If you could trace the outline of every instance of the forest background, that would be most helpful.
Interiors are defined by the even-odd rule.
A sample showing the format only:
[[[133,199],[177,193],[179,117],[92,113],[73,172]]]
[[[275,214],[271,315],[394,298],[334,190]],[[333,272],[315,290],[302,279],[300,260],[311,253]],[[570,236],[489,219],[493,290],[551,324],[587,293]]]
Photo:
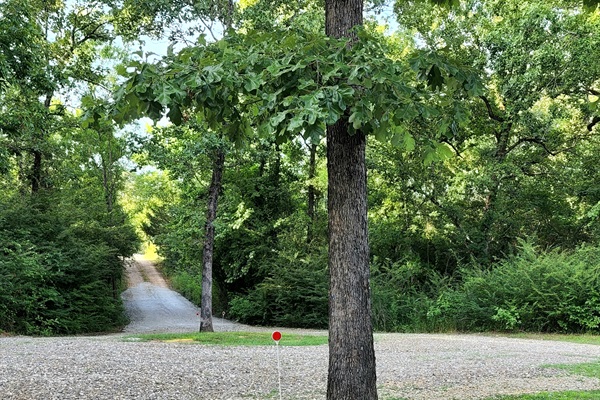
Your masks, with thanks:
[[[148,61],[159,64],[159,57],[131,51],[141,37],[168,38],[173,44],[166,59],[185,60],[187,46],[234,48],[234,40],[219,37],[219,3],[83,1],[78,2],[6,0],[0,7],[0,330],[30,334],[67,334],[118,329],[126,323],[119,294],[123,287],[123,259],[138,250],[142,242],[155,245],[174,288],[199,305],[207,203],[217,155],[222,155],[222,180],[215,226],[213,266],[213,311],[246,323],[324,328],[328,323],[326,143],[314,132],[314,125],[323,124],[317,96],[298,96],[295,113],[276,115],[272,133],[258,129],[261,114],[246,114],[243,125],[221,126],[168,109],[172,124],[153,124],[144,132],[112,114],[125,78]],[[392,105],[364,102],[355,107],[350,121],[355,129],[371,129],[367,150],[370,260],[374,328],[389,331],[453,331],[518,330],[557,332],[598,332],[600,328],[600,170],[600,107],[600,11],[586,10],[575,1],[503,1],[460,1],[451,10],[425,2],[398,1],[393,5],[394,31],[387,30],[373,17],[360,38],[399,68],[405,91],[420,98]],[[285,4],[260,0],[233,4],[230,24],[241,35],[259,31],[274,39],[283,32],[302,33],[280,44],[293,54],[308,54],[321,45],[324,17],[320,3],[310,1]],[[353,85],[384,94],[386,77],[376,70],[358,73]],[[250,91],[261,86],[262,75],[247,75],[243,84]],[[380,122],[389,117],[384,108],[403,116],[389,126]],[[343,110],[346,95],[341,92],[329,105]],[[310,70],[321,61],[315,59],[296,70]],[[161,119],[165,113],[146,109],[145,113]],[[244,141],[224,131],[244,132]],[[372,4],[373,13],[383,5]]]

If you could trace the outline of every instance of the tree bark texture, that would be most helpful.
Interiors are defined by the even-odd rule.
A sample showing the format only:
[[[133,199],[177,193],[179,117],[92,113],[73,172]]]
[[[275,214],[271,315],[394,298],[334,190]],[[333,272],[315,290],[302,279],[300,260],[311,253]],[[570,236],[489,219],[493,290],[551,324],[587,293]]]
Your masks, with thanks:
[[[367,400],[377,399],[375,354],[374,352],[369,280],[369,252],[367,222],[367,198],[365,148],[367,139],[360,131],[350,136],[347,116],[327,128],[328,207],[330,292],[329,305],[329,361],[327,395],[328,400],[356,399]],[[326,0],[326,35],[337,38],[348,37],[353,42],[357,38],[352,28],[363,24],[363,0]]]
[[[362,26],[363,22],[363,0],[326,0],[325,3],[326,21],[325,26],[327,36],[338,38],[347,37],[352,39],[356,39],[356,36],[352,29],[357,26]]]
[[[366,142],[364,135],[359,132],[352,136],[348,134],[348,120],[343,120],[328,128],[327,135],[328,176],[329,243],[330,296],[329,303],[329,365],[327,399],[377,399],[375,359],[372,328],[369,279],[369,249],[368,245],[365,146]]]
[[[205,227],[205,236],[203,250],[202,287],[200,319],[201,319],[200,331],[207,332],[213,332],[212,313],[212,276],[213,258],[214,240],[215,234],[214,223],[217,213],[218,199],[221,189],[222,177],[224,166],[225,155],[223,149],[217,150],[213,164],[213,172],[209,189],[207,213]]]

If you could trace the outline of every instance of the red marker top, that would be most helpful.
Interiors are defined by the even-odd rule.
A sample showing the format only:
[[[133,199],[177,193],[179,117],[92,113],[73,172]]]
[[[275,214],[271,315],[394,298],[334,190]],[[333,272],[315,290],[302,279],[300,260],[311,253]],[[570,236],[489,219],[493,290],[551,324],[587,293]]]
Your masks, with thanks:
[[[281,339],[282,336],[280,332],[278,331],[274,331],[272,334],[272,339],[277,342]]]

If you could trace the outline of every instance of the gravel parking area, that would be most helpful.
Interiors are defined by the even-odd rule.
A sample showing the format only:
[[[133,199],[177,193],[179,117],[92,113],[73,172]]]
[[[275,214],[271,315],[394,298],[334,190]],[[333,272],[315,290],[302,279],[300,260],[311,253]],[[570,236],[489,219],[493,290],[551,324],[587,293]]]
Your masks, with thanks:
[[[248,347],[221,347],[180,343],[136,342],[119,335],[111,336],[54,338],[0,337],[0,399],[278,399],[276,346]],[[380,399],[481,399],[491,395],[542,391],[600,389],[600,382],[596,379],[568,375],[562,371],[543,367],[548,364],[589,362],[600,358],[600,346],[467,335],[417,335],[381,334],[375,336]],[[327,345],[310,347],[280,347],[282,364],[282,399],[323,399],[326,395]]]

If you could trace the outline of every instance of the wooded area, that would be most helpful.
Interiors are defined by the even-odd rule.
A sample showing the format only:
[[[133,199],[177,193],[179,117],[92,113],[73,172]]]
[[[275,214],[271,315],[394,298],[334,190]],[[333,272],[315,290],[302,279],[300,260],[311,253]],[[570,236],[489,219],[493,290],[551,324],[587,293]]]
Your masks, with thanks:
[[[364,362],[373,346],[371,328],[388,331],[511,330],[566,332],[600,332],[600,317],[600,13],[596,1],[397,1],[393,4],[346,2],[341,0],[282,2],[263,0],[190,2],[183,0],[5,1],[0,6],[0,330],[30,334],[54,334],[107,331],[125,324],[119,292],[123,289],[123,260],[144,245],[155,245],[174,288],[201,305],[204,329],[212,330],[211,311],[251,324],[330,328],[330,359],[335,360],[336,345],[343,352],[359,348],[365,375],[375,370]],[[152,38],[171,42],[165,56],[152,55],[139,44]],[[336,388],[330,365],[331,392],[364,390],[363,398],[376,398],[361,376],[357,387]],[[137,120],[143,116],[155,120],[144,127]]]

